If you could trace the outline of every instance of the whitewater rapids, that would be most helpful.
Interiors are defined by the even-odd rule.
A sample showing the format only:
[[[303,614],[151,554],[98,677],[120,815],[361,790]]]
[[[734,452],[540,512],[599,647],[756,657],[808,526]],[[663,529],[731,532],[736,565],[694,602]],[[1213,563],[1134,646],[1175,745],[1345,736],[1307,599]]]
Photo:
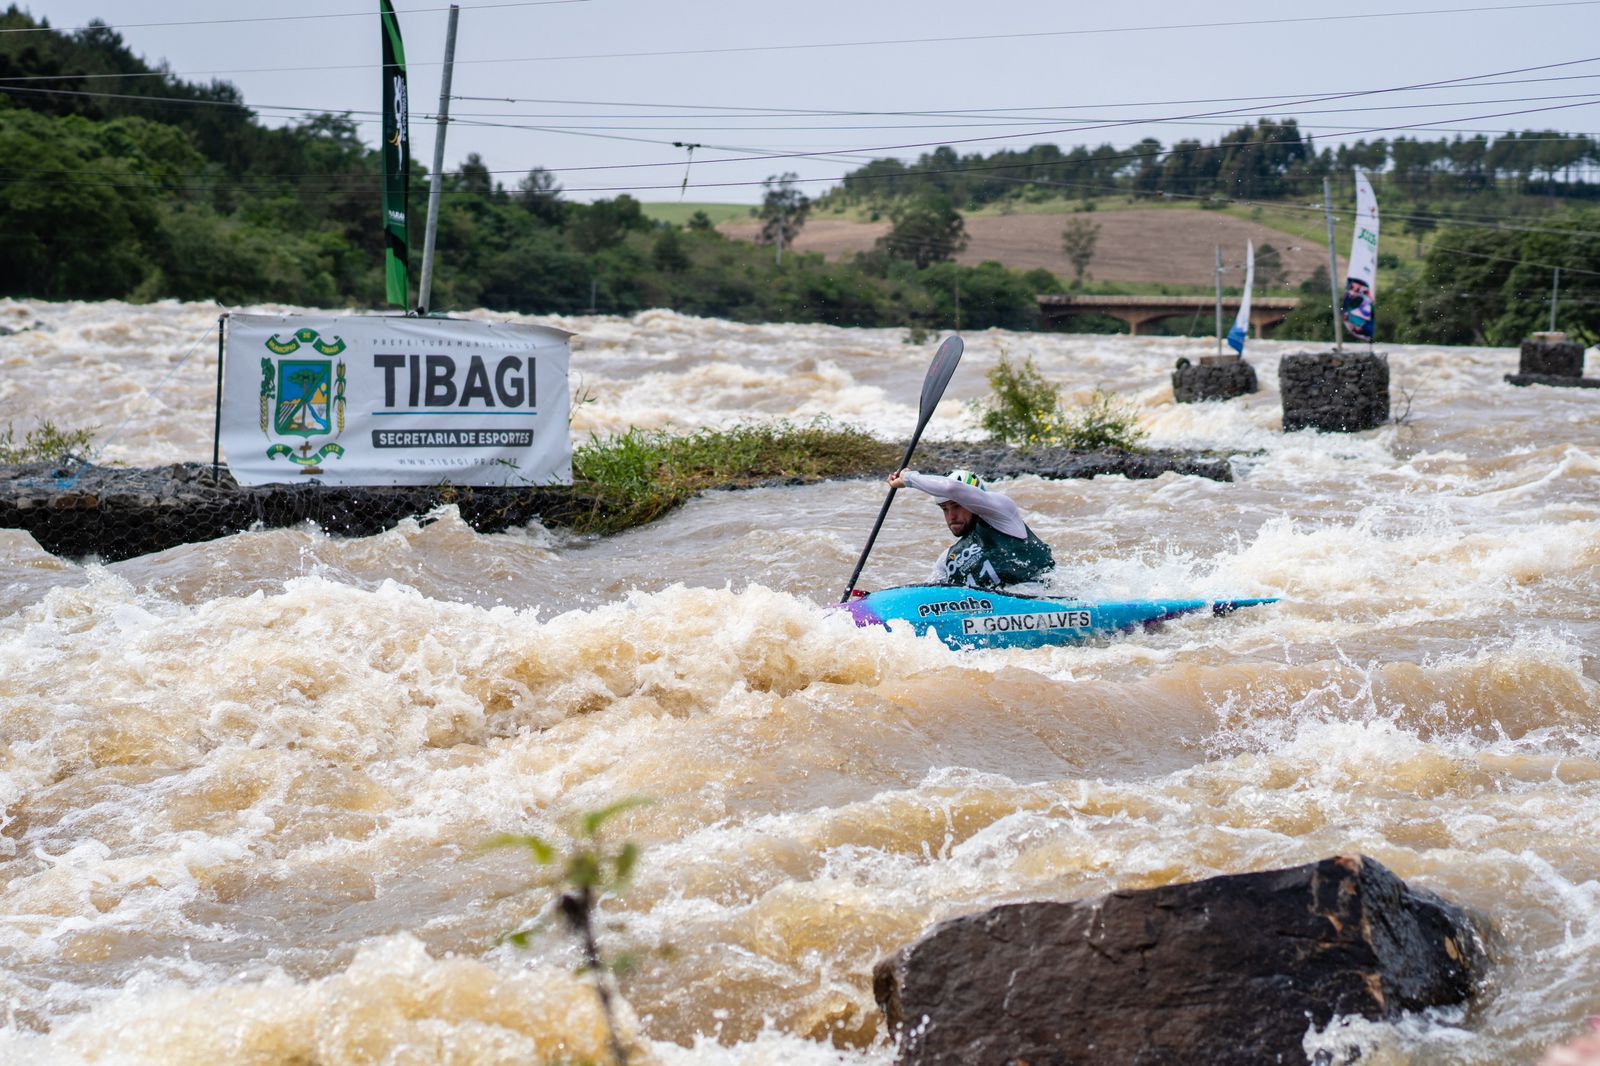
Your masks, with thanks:
[[[539,528],[479,536],[447,509],[369,539],[332,539],[311,528],[256,531],[111,565],[51,557],[19,530],[0,532],[0,1062],[30,1064],[518,1063],[602,1058],[604,1031],[572,945],[554,928],[519,950],[499,938],[548,912],[549,893],[520,854],[480,849],[497,832],[566,839],[578,815],[624,797],[650,797],[611,828],[644,848],[635,885],[603,910],[605,950],[634,961],[620,981],[624,1023],[652,1063],[888,1064],[870,986],[872,963],[940,919],[1013,899],[1065,899],[1361,852],[1494,922],[1493,977],[1473,1008],[1345,1029],[1370,1063],[1526,1064],[1600,1008],[1600,394],[1502,385],[1517,356],[1507,349],[1389,348],[1398,424],[1360,435],[1281,434],[1276,362],[1300,344],[1251,342],[1263,392],[1227,403],[1175,406],[1167,377],[1175,358],[1209,353],[1212,341],[976,332],[929,437],[978,437],[973,402],[1000,354],[1029,357],[1073,399],[1104,386],[1135,404],[1153,445],[1233,455],[1234,484],[1192,479],[1003,482],[1060,562],[1056,585],[1088,599],[1279,595],[1283,603],[1080,648],[958,653],[904,632],[860,631],[831,611],[883,495],[872,480],[705,495],[654,525],[602,541]],[[826,415],[895,439],[907,435],[932,345],[907,345],[901,331],[728,323],[650,311],[632,318],[536,318],[574,332],[575,435]],[[0,395],[0,424],[97,426],[105,463],[210,460],[215,307],[0,301]],[[862,581],[870,588],[921,580],[947,536],[934,505],[911,492],[898,499]]]

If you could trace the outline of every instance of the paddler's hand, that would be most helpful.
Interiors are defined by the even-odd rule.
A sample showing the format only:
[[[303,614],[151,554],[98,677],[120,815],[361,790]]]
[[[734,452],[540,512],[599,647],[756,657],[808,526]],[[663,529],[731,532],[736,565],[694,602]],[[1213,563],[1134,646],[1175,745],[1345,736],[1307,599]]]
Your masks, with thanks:
[[[891,488],[898,490],[906,487],[906,483],[905,476],[909,468],[898,470],[888,477],[888,483]]]

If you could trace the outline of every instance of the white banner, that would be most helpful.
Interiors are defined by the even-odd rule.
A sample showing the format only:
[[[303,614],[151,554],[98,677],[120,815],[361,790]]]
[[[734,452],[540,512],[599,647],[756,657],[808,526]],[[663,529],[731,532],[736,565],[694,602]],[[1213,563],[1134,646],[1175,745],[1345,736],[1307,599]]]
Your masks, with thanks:
[[[569,333],[537,325],[383,316],[282,316],[233,314],[227,323],[221,439],[229,470],[241,485],[317,480],[330,485],[457,484],[503,486],[571,484]]]
[[[1356,338],[1369,341],[1373,339],[1379,227],[1378,209],[1373,188],[1366,175],[1358,169],[1354,171],[1356,190],[1356,216],[1346,289],[1343,301],[1343,316],[1348,331]]]

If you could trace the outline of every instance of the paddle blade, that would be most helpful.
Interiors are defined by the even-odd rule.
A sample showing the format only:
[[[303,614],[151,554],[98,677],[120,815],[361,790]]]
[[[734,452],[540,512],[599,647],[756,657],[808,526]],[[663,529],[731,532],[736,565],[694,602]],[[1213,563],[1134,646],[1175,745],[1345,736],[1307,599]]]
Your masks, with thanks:
[[[928,422],[958,364],[964,349],[963,341],[957,336],[950,336],[938,348],[928,370],[922,390],[919,411],[919,429]]]

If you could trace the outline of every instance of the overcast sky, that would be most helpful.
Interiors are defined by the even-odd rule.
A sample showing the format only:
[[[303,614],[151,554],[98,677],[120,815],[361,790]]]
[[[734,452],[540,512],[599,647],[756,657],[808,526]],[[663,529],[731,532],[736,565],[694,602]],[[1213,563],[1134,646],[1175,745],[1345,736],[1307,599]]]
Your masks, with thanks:
[[[1199,5],[1191,0],[1130,0],[1110,6],[1043,0],[814,0],[800,5],[728,0],[462,0],[446,166],[477,151],[509,187],[534,165],[552,169],[572,198],[588,200],[627,191],[645,201],[678,200],[688,153],[671,142],[697,143],[684,200],[755,202],[763,178],[788,169],[800,174],[813,194],[871,156],[916,157],[928,144],[951,143],[964,154],[1050,141],[1066,146],[1214,137],[1255,116],[1296,117],[1320,140],[1533,128],[1591,132],[1600,127],[1600,0],[1500,3],[1489,0],[1364,0],[1351,6],[1288,0]],[[229,79],[271,123],[293,115],[268,106],[354,112],[369,143],[376,141],[380,52],[375,0],[16,0],[25,10],[67,29],[101,17],[119,30],[133,50],[191,80]],[[449,0],[395,0],[409,57],[414,157],[430,166]],[[1465,84],[1323,101],[1306,99],[1564,64]],[[717,159],[821,152],[826,158]],[[1421,129],[1364,131],[1417,124]]]

